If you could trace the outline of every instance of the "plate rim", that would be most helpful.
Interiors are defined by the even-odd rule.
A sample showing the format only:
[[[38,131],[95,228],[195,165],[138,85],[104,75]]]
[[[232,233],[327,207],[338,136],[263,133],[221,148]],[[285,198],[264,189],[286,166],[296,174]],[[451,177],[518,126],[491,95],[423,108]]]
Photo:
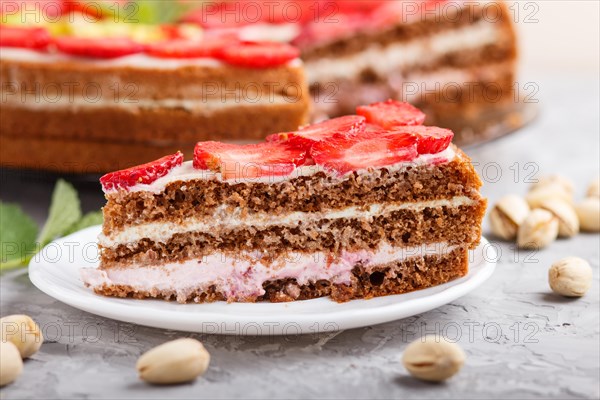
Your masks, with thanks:
[[[92,297],[85,295],[73,296],[77,291],[64,291],[64,286],[57,286],[52,282],[44,279],[45,269],[50,265],[33,257],[28,268],[29,279],[41,291],[60,302],[95,315],[119,321],[162,329],[171,329],[189,332],[219,334],[251,334],[238,331],[239,325],[250,324],[263,324],[267,322],[264,315],[258,315],[249,310],[259,307],[280,307],[284,312],[269,318],[269,325],[276,319],[278,326],[274,330],[260,331],[251,335],[284,335],[290,333],[280,330],[287,324],[303,325],[326,321],[315,330],[294,332],[300,334],[327,332],[370,326],[402,319],[438,308],[470,293],[490,278],[495,270],[497,257],[497,251],[483,235],[475,252],[490,244],[491,253],[481,258],[477,272],[434,287],[402,294],[365,299],[358,299],[343,303],[335,303],[327,297],[286,303],[230,303],[240,307],[247,307],[249,312],[231,314],[204,310],[196,310],[189,312],[187,308],[206,306],[205,303],[176,305],[187,309],[182,313],[175,310],[155,308],[151,305],[164,303],[164,300],[156,300],[118,299],[94,294],[90,291]],[[343,309],[320,312],[317,304],[327,301],[337,304],[344,305],[376,301],[384,298],[389,299],[398,298],[399,301],[367,307]],[[48,246],[54,246],[101,228],[99,224],[84,229],[52,242]],[[215,322],[221,324],[221,330],[207,332],[197,321],[219,319]],[[305,305],[309,302],[317,305],[315,312],[294,312],[292,308],[299,304]],[[415,298],[401,299],[402,296],[428,290],[437,288],[436,292]],[[151,321],[142,315],[150,311],[158,313]],[[406,316],[401,312],[407,308],[412,310]],[[82,290],[89,290],[79,281]],[[170,324],[176,324],[176,327],[166,327]],[[471,260],[468,267],[471,271]],[[227,328],[233,324],[235,328]],[[125,303],[114,301],[120,300]]]

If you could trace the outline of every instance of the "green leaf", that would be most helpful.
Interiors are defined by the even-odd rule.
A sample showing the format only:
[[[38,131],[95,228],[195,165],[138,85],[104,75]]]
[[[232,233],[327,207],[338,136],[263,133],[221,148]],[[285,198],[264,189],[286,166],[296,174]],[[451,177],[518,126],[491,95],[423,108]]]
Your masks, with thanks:
[[[49,210],[49,215],[39,235],[37,240],[40,244],[41,248],[56,238],[63,236],[66,231],[80,219],[82,215],[79,198],[75,189],[72,185],[61,179],[59,179],[54,189]]]
[[[98,225],[103,223],[103,218],[102,211],[94,211],[86,214],[79,220],[72,225],[64,234],[65,236],[91,226]]]
[[[36,247],[36,238],[38,227],[31,217],[24,213],[18,205],[0,202],[0,270],[18,267],[26,263],[31,256]]]
[[[199,7],[202,3],[201,1],[188,1],[158,0],[151,1],[145,0],[139,0],[135,1],[131,1],[127,7],[128,15],[127,20],[130,22],[134,21],[145,24],[151,24],[174,23],[184,16],[188,12],[195,8]]]

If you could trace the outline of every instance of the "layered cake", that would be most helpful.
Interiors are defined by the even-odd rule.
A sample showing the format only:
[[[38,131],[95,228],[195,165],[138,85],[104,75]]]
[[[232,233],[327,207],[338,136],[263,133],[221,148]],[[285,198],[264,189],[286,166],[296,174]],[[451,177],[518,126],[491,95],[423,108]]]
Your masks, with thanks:
[[[261,140],[272,131],[293,130],[307,122],[309,99],[304,72],[298,49],[285,43],[242,41],[235,34],[219,32],[212,34],[194,25],[145,25],[97,21],[87,22],[71,13],[53,23],[37,26],[0,25],[0,79],[2,95],[2,117],[0,121],[0,159],[3,166],[54,170],[64,172],[102,172],[148,161],[179,149],[192,149],[196,141],[212,139],[239,141]]]
[[[82,269],[82,281],[99,294],[122,297],[172,299],[182,303],[223,300],[228,302],[289,301],[328,296],[337,301],[402,293],[438,285],[467,274],[469,251],[478,245],[486,202],[479,193],[481,182],[468,157],[451,142],[454,133],[446,129],[422,125],[426,115],[408,104],[390,100],[357,108],[356,113],[268,136],[265,142],[243,145],[211,141],[197,142],[192,160],[185,161],[180,152],[143,165],[103,175],[101,181],[107,200],[99,243],[101,258],[99,269]]]

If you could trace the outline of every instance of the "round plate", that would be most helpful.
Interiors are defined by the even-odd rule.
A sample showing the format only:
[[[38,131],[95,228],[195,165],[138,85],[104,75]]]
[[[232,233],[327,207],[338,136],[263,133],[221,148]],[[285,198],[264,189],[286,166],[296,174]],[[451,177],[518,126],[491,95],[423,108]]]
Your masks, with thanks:
[[[29,266],[29,276],[34,285],[47,294],[62,302],[87,312],[122,321],[160,328],[215,334],[264,335],[289,335],[342,330],[378,324],[404,318],[427,311],[448,303],[472,291],[490,277],[495,269],[496,250],[484,237],[478,248],[471,252],[469,274],[464,277],[439,286],[404,294],[338,303],[326,298],[285,303],[232,303],[220,302],[201,304],[181,304],[159,300],[141,300],[106,297],[94,294],[90,289],[84,287],[79,277],[79,269],[83,267],[98,267],[96,239],[100,232],[100,226],[95,226],[80,231],[51,243],[35,256]]]

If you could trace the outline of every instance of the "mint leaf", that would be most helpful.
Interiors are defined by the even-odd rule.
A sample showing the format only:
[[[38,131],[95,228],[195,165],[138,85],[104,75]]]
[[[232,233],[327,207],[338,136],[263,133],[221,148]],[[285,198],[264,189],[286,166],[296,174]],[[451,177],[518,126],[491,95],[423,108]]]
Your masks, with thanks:
[[[37,239],[41,248],[57,237],[63,236],[65,232],[81,218],[82,214],[80,206],[80,202],[76,191],[72,185],[61,179],[59,179],[54,189],[49,210],[49,215]]]
[[[64,232],[63,236],[65,236],[91,226],[98,225],[103,223],[103,216],[101,211],[94,211],[86,214],[80,219],[76,222],[65,232]]]
[[[173,23],[177,21],[190,11],[198,7],[203,3],[200,1],[183,1],[161,0],[154,1],[140,0],[129,2],[125,7],[128,12],[125,22],[137,22],[145,24],[152,24]]]
[[[18,267],[26,263],[36,246],[35,242],[38,228],[33,219],[23,212],[19,205],[0,202],[0,270]]]

